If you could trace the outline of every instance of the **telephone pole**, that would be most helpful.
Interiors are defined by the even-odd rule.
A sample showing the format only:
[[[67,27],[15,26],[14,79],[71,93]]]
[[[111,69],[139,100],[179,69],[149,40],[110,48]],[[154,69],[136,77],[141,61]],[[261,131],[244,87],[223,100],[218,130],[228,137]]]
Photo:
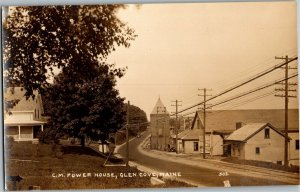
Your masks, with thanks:
[[[171,101],[176,103],[174,104],[176,105],[172,105],[170,106],[175,106],[176,110],[175,113],[176,117],[175,126],[175,135],[176,133],[175,148],[177,155],[178,153],[178,142],[177,144],[178,140],[178,106],[183,106],[178,103],[182,102],[183,101],[174,100],[176,101]]]
[[[287,54],[285,57],[275,57],[275,59],[285,60],[286,65],[284,66],[286,67],[281,67],[285,69],[285,79],[284,88],[278,88],[274,90],[277,91],[284,91],[284,95],[275,94],[275,96],[280,97],[284,97],[285,99],[285,138],[284,155],[284,165],[287,166],[289,165],[288,160],[288,122],[288,98],[291,97],[297,97],[295,96],[289,95],[289,92],[293,91],[297,91],[294,89],[289,89],[288,75],[289,69],[297,69],[295,68],[290,68],[288,64],[289,62],[292,58],[289,58]]]
[[[126,122],[126,165],[128,168],[129,164],[129,130],[128,132],[129,126],[129,113],[130,101],[128,101],[127,109]]]
[[[207,98],[205,97],[210,96],[212,95],[207,95],[207,91],[211,91],[211,89],[207,89],[205,88],[203,89],[198,89],[199,91],[203,91],[203,95],[199,94],[198,96],[203,96],[204,100],[203,101],[203,117],[204,115],[203,120],[203,159],[207,158],[206,157],[206,153],[205,155],[206,151],[205,149],[206,145],[205,137],[206,129],[206,110],[207,106],[206,108],[207,103],[206,105]]]

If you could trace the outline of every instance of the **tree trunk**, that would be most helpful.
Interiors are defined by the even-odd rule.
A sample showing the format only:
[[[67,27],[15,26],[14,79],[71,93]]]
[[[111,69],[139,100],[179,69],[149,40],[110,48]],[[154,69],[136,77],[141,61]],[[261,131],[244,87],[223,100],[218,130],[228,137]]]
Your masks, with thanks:
[[[83,135],[80,137],[81,141],[81,147],[85,147],[85,136]]]

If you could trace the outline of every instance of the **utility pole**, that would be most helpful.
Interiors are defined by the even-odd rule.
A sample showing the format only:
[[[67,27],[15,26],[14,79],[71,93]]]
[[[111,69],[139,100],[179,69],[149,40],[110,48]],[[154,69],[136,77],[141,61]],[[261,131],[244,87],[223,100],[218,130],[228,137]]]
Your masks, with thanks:
[[[171,102],[175,102],[175,105],[171,105],[171,106],[175,106],[176,109],[175,113],[176,117],[175,126],[175,135],[176,133],[175,148],[177,155],[178,153],[178,142],[177,144],[178,140],[178,106],[183,106],[178,104],[179,102],[183,102],[181,101],[176,100]]]
[[[203,91],[203,95],[198,94],[200,95],[197,96],[203,96],[204,100],[203,101],[203,117],[204,115],[203,120],[203,159],[207,158],[206,157],[206,153],[205,155],[206,151],[205,149],[206,145],[205,137],[206,129],[206,112],[207,106],[206,108],[207,103],[206,105],[207,98],[205,97],[210,96],[212,95],[207,95],[207,91],[211,91],[211,89],[207,89],[205,88],[203,89],[198,89],[199,91]]]
[[[128,168],[129,164],[129,130],[128,132],[129,126],[129,113],[130,101],[128,101],[127,109],[126,122],[126,165]]]
[[[284,97],[285,99],[285,138],[284,155],[284,165],[287,166],[289,165],[288,160],[288,139],[288,98],[291,97],[297,97],[295,96],[289,95],[289,92],[292,91],[297,91],[294,89],[289,89],[288,74],[289,69],[297,69],[295,68],[289,68],[288,64],[289,62],[292,58],[289,58],[287,54],[285,57],[275,57],[275,59],[285,60],[286,65],[283,67],[285,70],[285,82],[284,84],[285,88],[283,89],[284,88],[275,89],[275,91],[284,91],[284,95],[275,94],[275,96],[280,97]]]

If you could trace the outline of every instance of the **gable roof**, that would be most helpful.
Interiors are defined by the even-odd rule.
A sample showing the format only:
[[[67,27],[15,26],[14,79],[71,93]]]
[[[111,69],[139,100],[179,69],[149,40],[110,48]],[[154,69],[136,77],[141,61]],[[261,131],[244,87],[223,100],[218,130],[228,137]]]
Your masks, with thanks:
[[[285,137],[285,135],[280,131],[271,125],[272,124],[266,123],[250,123],[236,130],[225,139],[225,140],[234,141],[240,141],[245,142],[249,139],[251,138],[257,133],[263,129],[267,127],[271,128],[272,129],[282,136]]]
[[[184,130],[179,133],[178,132],[177,138],[180,139],[190,132],[191,130],[192,129],[187,129],[185,130]],[[171,136],[172,138],[176,138],[176,134],[172,134]]]
[[[265,123],[267,122],[279,129],[284,129],[284,113],[285,115],[284,109],[247,109],[243,110],[215,110],[209,111],[206,116],[206,131],[212,131],[229,130],[234,131],[236,128],[236,122],[240,122],[248,124],[251,123]],[[299,130],[299,109],[289,109],[289,129],[295,129]],[[196,122],[196,118],[199,118],[203,123],[203,112],[198,111],[195,115],[192,125],[192,130]]]
[[[151,114],[168,114],[168,110],[167,112],[166,108],[162,102],[160,98],[158,98],[158,99],[155,106],[152,111]]]
[[[186,134],[180,139],[185,140],[199,140],[199,138],[202,133],[201,134],[202,130],[200,129],[191,129],[193,130],[189,130],[187,134]]]
[[[19,102],[9,111],[34,111],[35,107],[36,107],[36,103],[38,99],[41,99],[40,96],[37,91],[34,91],[33,94],[35,95],[34,99],[30,97],[31,98],[26,99],[25,95],[24,97],[25,91],[22,87],[15,87],[13,88],[7,88],[4,93],[4,100],[8,101],[13,100],[19,100]]]

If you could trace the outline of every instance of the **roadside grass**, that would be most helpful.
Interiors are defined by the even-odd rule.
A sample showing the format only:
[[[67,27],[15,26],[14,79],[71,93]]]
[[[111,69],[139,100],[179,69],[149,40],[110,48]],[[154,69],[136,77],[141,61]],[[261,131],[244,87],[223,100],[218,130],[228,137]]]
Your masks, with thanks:
[[[129,188],[149,188],[153,187],[150,182],[150,177],[129,176],[135,173],[139,175],[140,171],[133,167],[102,167],[105,159],[102,155],[87,147],[83,148],[79,146],[52,145],[44,144],[18,143],[14,143],[7,151],[7,156],[5,161],[6,175],[14,176],[19,175],[24,179],[17,184],[19,190],[28,190],[30,186],[39,186],[43,190],[49,190],[54,189],[58,190],[71,189],[106,189]],[[167,180],[165,185],[159,186],[160,187],[184,187],[191,186],[182,182],[176,181],[169,181]],[[9,190],[12,190],[12,182],[7,181],[7,186]],[[91,174],[90,176],[84,177],[82,173]],[[118,178],[109,176],[107,176],[112,174]],[[112,159],[112,161],[117,161],[116,159]],[[107,177],[104,176],[105,173]]]
[[[250,165],[260,167],[267,168],[284,171],[296,173],[299,173],[299,166],[296,166],[286,167],[282,165],[277,164],[269,162],[258,161],[252,160],[243,160],[230,157],[222,159],[221,160],[221,161],[233,163],[237,164]]]
[[[174,189],[174,187],[178,188],[182,188],[195,187],[195,186],[182,182],[178,181],[179,180],[169,179],[163,179],[165,183],[166,184],[164,184],[160,187],[165,187],[172,186]]]

